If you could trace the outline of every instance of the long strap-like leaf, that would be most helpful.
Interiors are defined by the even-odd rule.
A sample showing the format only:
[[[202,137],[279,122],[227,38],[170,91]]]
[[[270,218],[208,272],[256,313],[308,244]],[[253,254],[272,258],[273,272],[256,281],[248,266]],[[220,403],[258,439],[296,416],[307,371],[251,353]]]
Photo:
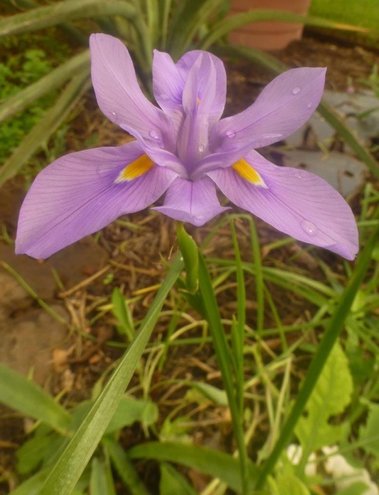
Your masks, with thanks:
[[[72,20],[82,18],[92,18],[97,17],[119,15],[129,19],[134,19],[136,15],[136,11],[134,7],[124,0],[65,0],[51,5],[39,7],[13,16],[9,16],[0,20],[0,36],[29,32],[59,24]]]
[[[138,333],[125,353],[109,380],[107,384],[78,429],[53,467],[39,495],[70,495],[97,446],[114,414],[126,388],[129,383],[159,317],[162,306],[169,292],[175,283],[183,266],[178,255],[172,262],[170,269],[157,294],[144,320]]]
[[[89,69],[83,68],[81,74],[76,76],[69,82],[59,98],[56,102],[44,115],[41,119],[26,136],[18,147],[0,169],[0,185],[10,178],[17,174],[20,169],[29,159],[50,137],[65,119],[80,98],[85,89],[88,87],[86,83],[88,76]]]
[[[51,71],[51,72],[34,83],[23,89],[7,99],[0,106],[0,122],[1,122],[24,110],[35,101],[42,96],[64,85],[67,80],[71,78],[73,74],[81,72],[83,68],[89,66],[89,52],[87,49],[85,52],[78,54]]]

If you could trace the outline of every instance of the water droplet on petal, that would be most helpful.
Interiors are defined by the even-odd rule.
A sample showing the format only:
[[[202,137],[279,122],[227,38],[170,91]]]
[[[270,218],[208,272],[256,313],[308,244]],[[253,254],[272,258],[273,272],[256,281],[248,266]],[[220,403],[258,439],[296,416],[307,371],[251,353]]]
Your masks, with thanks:
[[[296,178],[302,179],[306,177],[306,173],[304,171],[300,170],[296,170],[294,174]]]
[[[308,103],[307,106],[308,109],[312,108],[313,104],[312,106],[312,103]]]
[[[263,135],[262,138],[267,139],[276,139],[278,140],[282,138],[283,136],[283,134],[279,133],[267,133]]]
[[[205,146],[202,144],[200,144],[198,148],[198,151],[201,153],[203,153],[205,149]]]
[[[159,135],[158,131],[154,130],[150,130],[149,134],[151,138],[156,139],[154,140],[159,140],[160,138],[160,133]]]
[[[111,114],[112,116],[116,117],[117,113],[116,115],[116,112],[112,111]]]
[[[304,220],[301,222],[301,226],[305,233],[306,233],[310,236],[314,236],[317,234],[318,230],[317,226],[311,222],[306,220]]]
[[[301,90],[301,88],[299,87],[295,87],[294,89],[293,87],[292,93],[293,95],[297,95]]]
[[[236,133],[235,131],[229,130],[226,132],[226,136],[231,139],[235,137]]]

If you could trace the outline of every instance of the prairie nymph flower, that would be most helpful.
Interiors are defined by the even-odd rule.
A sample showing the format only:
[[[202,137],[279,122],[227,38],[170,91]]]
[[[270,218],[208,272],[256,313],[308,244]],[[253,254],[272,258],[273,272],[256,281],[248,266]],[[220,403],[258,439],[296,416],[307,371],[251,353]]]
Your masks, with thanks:
[[[151,205],[164,195],[163,204],[155,208],[169,217],[200,226],[227,209],[219,204],[216,187],[234,204],[264,220],[279,230],[301,241],[323,247],[352,260],[358,251],[358,233],[351,209],[339,194],[322,179],[308,172],[274,165],[254,150],[285,138],[305,123],[319,104],[324,86],[325,68],[297,68],[283,73],[266,86],[253,104],[237,115],[221,119],[226,99],[226,72],[221,60],[206,51],[189,51],[176,64],[167,53],[155,51],[153,62],[153,92],[159,107],[150,102],[140,89],[129,53],[121,41],[106,34],[93,34],[90,39],[93,85],[100,109],[113,122],[132,135],[136,140],[121,146],[96,148],[69,154],[58,159],[39,174],[30,189],[21,208],[16,243],[16,252],[39,258],[45,258],[62,248],[102,228],[121,215],[140,211]]]

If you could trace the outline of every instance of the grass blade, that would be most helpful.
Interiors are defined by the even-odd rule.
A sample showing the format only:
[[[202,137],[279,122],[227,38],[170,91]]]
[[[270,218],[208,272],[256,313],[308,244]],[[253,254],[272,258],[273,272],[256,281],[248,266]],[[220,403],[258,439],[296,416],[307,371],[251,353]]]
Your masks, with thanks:
[[[148,442],[137,446],[128,451],[128,456],[132,459],[152,459],[177,463],[192,468],[216,478],[218,478],[224,482],[231,488],[237,492],[241,492],[240,468],[238,460],[227,454],[207,448],[179,443]],[[249,482],[252,483],[256,475],[256,467],[249,461],[248,469],[249,475]]]
[[[63,432],[68,429],[71,419],[69,413],[61,406],[47,393],[35,383],[27,379],[22,375],[1,364],[0,365],[0,402],[5,405],[20,412],[25,415],[47,424],[56,430]]]
[[[369,267],[370,262],[372,259],[372,251],[376,246],[379,239],[379,228],[378,226],[369,239],[359,257],[349,283],[342,295],[326,329],[325,333],[318,347],[297,397],[294,405],[282,429],[281,434],[272,452],[263,467],[258,477],[256,488],[262,488],[267,477],[272,471],[282,451],[290,440],[296,425],[314,388],[331,351],[341,332],[344,327],[344,323],[349,313],[352,304]]]
[[[182,269],[182,263],[178,255],[173,261],[169,270],[135,338],[123,356],[108,382],[50,472],[48,477],[39,495],[70,495],[103,435],[116,410],[125,390],[132,376],[159,317],[162,306],[169,292],[175,283]]]
[[[103,445],[106,449],[109,455],[111,462],[124,484],[127,488],[131,495],[148,495],[148,492],[140,479],[130,460],[118,442],[109,437],[105,437],[102,442]]]
[[[87,88],[86,81],[88,77],[88,71],[86,67],[80,75],[76,76],[72,79],[56,102],[45,114],[43,118],[34,126],[11,156],[0,169],[0,185],[10,178],[17,174],[22,167],[29,159],[49,138],[61,124],[76,104],[85,89]]]
[[[33,31],[56,25],[68,21],[81,18],[89,18],[115,15],[119,15],[130,19],[134,19],[136,12],[135,8],[123,0],[109,0],[105,2],[102,0],[81,0],[80,2],[76,0],[64,0],[66,1],[57,2],[52,5],[38,7],[22,13],[6,17],[0,20],[0,37],[5,36]]]
[[[69,60],[53,70],[47,75],[43,77],[38,81],[12,96],[0,105],[0,122],[1,122],[24,110],[36,100],[46,94],[63,85],[67,80],[71,78],[73,73],[81,72],[83,68],[89,68],[89,50],[73,57]]]
[[[203,24],[205,24],[211,15],[219,11],[225,0],[182,0],[179,6],[175,10],[175,15],[171,22],[170,31],[170,37],[168,41],[169,50],[174,57],[175,58],[181,56],[187,49],[193,39],[195,34]]]
[[[246,313],[246,293],[244,277],[244,273],[242,265],[241,256],[234,220],[231,219],[232,240],[234,251],[234,257],[236,269],[237,295],[237,319],[232,326],[232,341],[235,366],[236,386],[236,394],[240,417],[243,417],[244,409],[244,356],[243,352],[245,331]]]

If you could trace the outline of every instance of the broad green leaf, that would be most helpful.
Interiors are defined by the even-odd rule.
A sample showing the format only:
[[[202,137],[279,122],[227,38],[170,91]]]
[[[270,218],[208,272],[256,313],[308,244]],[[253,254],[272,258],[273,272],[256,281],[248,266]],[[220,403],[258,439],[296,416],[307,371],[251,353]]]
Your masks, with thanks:
[[[240,469],[238,460],[227,454],[212,449],[179,443],[148,442],[137,446],[128,451],[128,455],[133,459],[154,459],[160,461],[167,461],[183,465],[197,470],[225,482],[229,487],[238,492],[241,490],[241,486]],[[256,476],[257,471],[254,465],[249,461],[248,466],[248,471],[249,483],[252,483]]]
[[[148,492],[140,479],[130,460],[123,449],[117,441],[108,436],[103,438],[102,443],[108,454],[113,465],[122,481],[127,488],[131,495],[148,495]]]
[[[353,388],[353,384],[347,358],[338,342],[334,347],[321,373],[315,386],[305,409],[306,415],[300,418],[296,428],[295,432],[300,441],[305,453],[308,454],[324,446],[337,443],[341,440],[341,436],[344,431],[343,425],[334,425],[329,422],[331,417],[342,413],[350,402]]]
[[[195,491],[184,477],[174,467],[169,464],[165,463],[161,463],[161,471],[160,486],[159,491],[160,495],[196,495]]]
[[[17,174],[20,169],[29,159],[50,137],[66,118],[81,96],[87,85],[85,82],[88,77],[88,70],[86,67],[80,75],[75,76],[70,82],[56,102],[44,115],[40,121],[34,126],[11,156],[0,169],[0,185],[10,178]]]
[[[310,495],[309,491],[302,481],[292,474],[285,474],[283,475],[279,475],[274,481],[273,479],[269,480],[270,491],[270,495]]]
[[[175,283],[183,267],[178,255],[172,262],[170,269],[155,298],[133,341],[124,354],[103,390],[82,422],[80,426],[53,467],[39,495],[70,495],[112,419],[123,396],[124,392],[130,381],[148,342],[155,325],[160,315],[161,309],[168,294]]]
[[[22,375],[1,364],[0,365],[0,402],[5,405],[20,412],[25,415],[47,424],[58,431],[66,431],[70,423],[70,414],[61,406],[46,392],[41,387],[27,379]]]
[[[46,94],[63,85],[67,80],[71,78],[73,73],[80,71],[84,68],[89,66],[89,50],[73,57],[69,60],[53,70],[47,75],[4,101],[0,106],[0,122],[1,122],[24,110],[37,99]]]
[[[120,0],[108,0],[105,2],[102,0],[65,0],[54,4],[35,8],[25,12],[1,19],[0,22],[0,36],[8,36],[14,34],[29,32],[62,23],[66,21],[82,18],[95,17],[111,15],[118,15],[123,16],[129,19],[134,19],[136,12],[135,8],[127,2]]]
[[[379,404],[370,404],[368,416],[366,424],[360,429],[359,439],[360,445],[365,451],[374,455],[378,460],[379,456]]]

